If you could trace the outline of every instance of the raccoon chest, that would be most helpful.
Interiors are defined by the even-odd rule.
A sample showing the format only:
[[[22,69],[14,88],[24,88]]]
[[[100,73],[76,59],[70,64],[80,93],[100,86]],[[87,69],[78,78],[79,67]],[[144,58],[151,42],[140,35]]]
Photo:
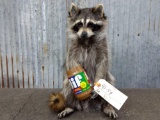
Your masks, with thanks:
[[[92,83],[94,81],[96,70],[96,52],[93,51],[95,50],[89,50],[91,51],[86,50],[82,50],[81,52],[80,50],[78,55],[77,53],[77,60],[80,65],[84,68],[88,76]]]

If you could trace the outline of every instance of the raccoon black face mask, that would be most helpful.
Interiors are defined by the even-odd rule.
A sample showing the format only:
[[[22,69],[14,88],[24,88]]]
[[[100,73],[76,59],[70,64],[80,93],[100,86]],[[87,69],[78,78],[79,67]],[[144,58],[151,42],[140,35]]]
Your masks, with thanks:
[[[106,17],[104,13],[103,6],[104,5],[99,5],[95,7],[91,8],[87,8],[81,9],[76,6],[72,5],[71,10],[69,12],[69,28],[71,32],[70,33],[69,32],[70,36],[75,37],[76,40],[78,40],[79,44],[84,46],[88,46],[89,44],[93,44],[95,43],[97,38],[102,36],[105,31],[106,21]]]

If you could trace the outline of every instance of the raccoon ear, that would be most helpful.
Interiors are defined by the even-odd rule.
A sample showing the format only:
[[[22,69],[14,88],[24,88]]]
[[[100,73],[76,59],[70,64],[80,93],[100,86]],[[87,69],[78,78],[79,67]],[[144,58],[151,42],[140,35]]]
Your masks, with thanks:
[[[73,3],[72,2],[71,7],[69,13],[69,17],[72,17],[73,18],[79,13],[80,9]]]
[[[92,13],[94,13],[99,16],[99,17],[104,18],[104,8],[102,4],[97,5],[96,7],[94,7],[92,11],[94,12]]]

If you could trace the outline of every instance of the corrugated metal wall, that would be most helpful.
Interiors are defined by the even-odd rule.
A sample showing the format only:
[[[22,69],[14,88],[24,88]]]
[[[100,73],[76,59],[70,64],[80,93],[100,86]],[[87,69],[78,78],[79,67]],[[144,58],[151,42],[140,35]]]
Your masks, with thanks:
[[[66,39],[66,24],[67,12],[72,2],[76,3],[79,7],[91,7],[99,3],[103,4],[105,8],[105,12],[108,17],[108,30],[107,32],[109,45],[112,52],[112,72],[117,80],[117,87],[122,88],[160,88],[160,0],[0,0],[0,87],[19,88],[62,88],[63,74],[63,65],[67,48]]]

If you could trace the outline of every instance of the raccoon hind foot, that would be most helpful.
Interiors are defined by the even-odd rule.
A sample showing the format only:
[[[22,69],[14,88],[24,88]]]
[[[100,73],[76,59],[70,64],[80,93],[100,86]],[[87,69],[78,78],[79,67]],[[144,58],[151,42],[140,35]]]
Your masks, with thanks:
[[[63,95],[59,93],[52,93],[51,95],[50,93],[49,102],[49,106],[51,109],[52,110],[55,112],[59,112],[65,109],[65,99]]]
[[[110,118],[117,119],[118,117],[118,116],[112,106],[110,104],[104,108],[103,111],[103,112],[109,116]]]
[[[67,116],[74,112],[75,111],[71,108],[65,108],[63,111],[58,114],[58,117],[59,119]]]

